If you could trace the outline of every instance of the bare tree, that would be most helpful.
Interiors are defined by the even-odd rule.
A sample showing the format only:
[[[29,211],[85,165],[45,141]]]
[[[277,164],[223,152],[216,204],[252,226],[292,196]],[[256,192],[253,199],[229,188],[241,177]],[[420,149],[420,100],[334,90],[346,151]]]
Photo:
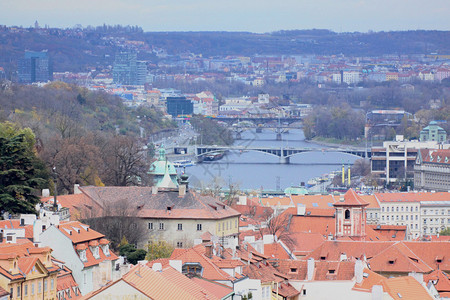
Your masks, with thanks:
[[[112,242],[113,248],[117,248],[124,236],[128,242],[136,245],[142,241],[146,236],[146,231],[144,225],[137,216],[137,207],[135,203],[132,203],[133,200],[123,199],[113,202],[104,202],[100,210],[94,211],[88,207],[84,208],[81,214],[82,221],[87,224],[88,224],[95,230],[101,232]]]
[[[287,246],[291,246],[293,243],[293,241],[290,235],[289,230],[289,226],[292,215],[293,214],[289,214],[283,213],[282,214],[275,216],[270,217],[267,222],[267,232],[272,235],[273,235],[275,239],[282,240]]]
[[[104,165],[104,169],[102,173],[102,177],[105,184],[116,186],[124,186],[144,184],[149,183],[146,176],[149,168],[149,161],[146,157],[145,151],[136,138],[127,136],[114,136],[103,145],[102,154]]]

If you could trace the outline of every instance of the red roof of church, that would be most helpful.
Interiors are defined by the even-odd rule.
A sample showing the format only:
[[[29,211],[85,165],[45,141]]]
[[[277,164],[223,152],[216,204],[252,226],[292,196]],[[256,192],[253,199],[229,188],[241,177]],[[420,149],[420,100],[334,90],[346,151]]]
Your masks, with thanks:
[[[352,189],[349,189],[345,194],[344,196],[339,199],[341,200],[336,202],[332,205],[337,206],[366,206],[370,204],[366,202]]]

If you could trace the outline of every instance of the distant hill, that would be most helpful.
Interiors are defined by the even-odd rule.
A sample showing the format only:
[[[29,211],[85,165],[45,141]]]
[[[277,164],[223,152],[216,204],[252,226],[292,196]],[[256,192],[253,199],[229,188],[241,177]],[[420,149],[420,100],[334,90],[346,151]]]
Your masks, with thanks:
[[[342,54],[349,56],[380,56],[386,54],[426,54],[431,53],[450,54],[450,31],[402,31],[363,33],[337,33],[327,30],[300,30],[280,31],[262,34],[246,32],[143,32],[139,27],[105,26],[83,29],[37,29],[9,28],[5,26],[0,26],[0,67],[4,67],[9,72],[15,72],[17,60],[23,55],[25,50],[38,50],[48,49],[54,63],[54,71],[85,71],[93,68],[102,68],[112,64],[115,52],[125,48],[134,48],[138,50],[140,59],[157,62],[158,58],[153,54],[152,49],[163,49],[170,55],[176,55],[188,52],[201,54],[205,57],[236,55],[252,56],[256,54],[265,55],[299,55],[312,54],[319,55]]]

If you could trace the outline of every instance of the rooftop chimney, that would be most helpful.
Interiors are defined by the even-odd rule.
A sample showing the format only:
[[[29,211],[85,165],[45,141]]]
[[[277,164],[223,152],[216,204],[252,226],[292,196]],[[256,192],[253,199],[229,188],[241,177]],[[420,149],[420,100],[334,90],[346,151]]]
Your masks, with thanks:
[[[152,270],[156,272],[161,272],[162,270],[162,264],[160,263],[154,263],[152,267]]]
[[[362,261],[361,260],[357,260],[355,263],[355,267],[354,268],[356,283],[361,283],[363,279],[363,274],[364,266]]]
[[[74,184],[74,194],[81,194],[81,190],[79,189],[80,185],[78,184]]]
[[[183,184],[179,185],[179,195],[180,197],[184,197],[186,194],[187,186]]]
[[[158,187],[156,186],[152,186],[152,194],[155,195],[158,193]]]
[[[306,211],[306,206],[304,204],[300,203],[298,203],[297,206],[297,215],[300,216],[304,216]]]
[[[314,278],[314,274],[315,264],[314,258],[311,258],[307,260],[307,280],[310,281]]]
[[[205,244],[205,251],[206,249],[205,254],[206,256],[211,259],[212,257],[212,246],[211,244],[207,244],[206,246]]]
[[[42,192],[42,197],[49,197],[50,196],[50,192],[49,189],[43,189]]]

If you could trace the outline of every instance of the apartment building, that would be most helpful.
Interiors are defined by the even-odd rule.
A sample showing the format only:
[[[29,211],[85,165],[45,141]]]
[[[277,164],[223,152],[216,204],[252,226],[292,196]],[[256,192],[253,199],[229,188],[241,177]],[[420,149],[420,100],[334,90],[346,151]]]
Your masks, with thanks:
[[[414,168],[414,186],[416,190],[439,191],[450,191],[450,149],[431,150],[425,149],[419,151]]]
[[[424,142],[414,141],[403,141],[400,139],[396,141],[388,141],[384,142],[382,147],[372,147],[371,168],[371,173],[377,175],[381,178],[385,179],[386,183],[396,182],[400,177],[401,179],[414,177],[414,166],[419,149],[449,149],[450,144],[439,144],[435,141],[428,141]]]

